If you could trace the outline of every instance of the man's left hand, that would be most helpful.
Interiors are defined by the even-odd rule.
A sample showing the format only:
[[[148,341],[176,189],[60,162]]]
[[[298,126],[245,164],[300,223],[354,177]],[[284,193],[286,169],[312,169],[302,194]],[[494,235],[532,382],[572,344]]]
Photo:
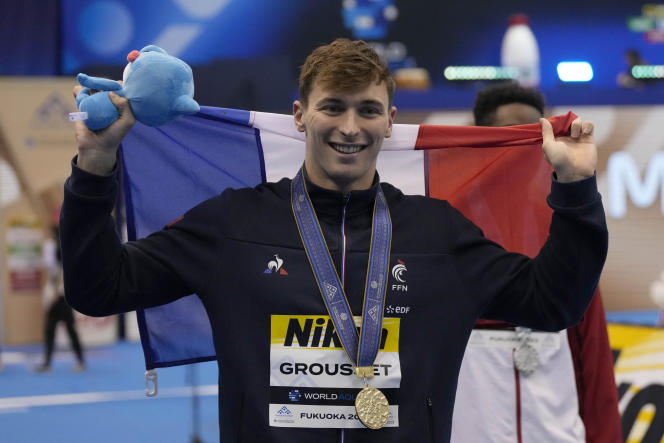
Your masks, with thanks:
[[[559,182],[567,183],[584,179],[594,175],[597,163],[597,149],[594,142],[593,133],[594,125],[589,121],[583,121],[579,118],[575,119],[571,124],[569,136],[555,138],[551,124],[548,120],[541,118],[540,122],[542,126],[543,150],[547,160],[554,168]]]

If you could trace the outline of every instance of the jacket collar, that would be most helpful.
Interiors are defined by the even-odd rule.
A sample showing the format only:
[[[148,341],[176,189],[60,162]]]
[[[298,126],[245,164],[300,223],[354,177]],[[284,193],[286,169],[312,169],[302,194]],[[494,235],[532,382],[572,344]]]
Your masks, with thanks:
[[[305,168],[304,175],[308,193],[314,206],[318,217],[329,219],[329,217],[340,218],[345,205],[346,209],[346,216],[355,216],[366,213],[372,214],[376,194],[380,185],[380,178],[376,171],[371,187],[365,190],[356,190],[346,194],[336,191],[323,188],[310,181]]]

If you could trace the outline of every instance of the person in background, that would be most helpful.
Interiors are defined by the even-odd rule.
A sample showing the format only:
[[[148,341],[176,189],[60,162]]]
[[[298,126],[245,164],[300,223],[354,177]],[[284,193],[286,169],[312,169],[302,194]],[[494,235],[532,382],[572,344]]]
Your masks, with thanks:
[[[633,48],[629,48],[624,53],[624,58],[627,68],[624,72],[619,73],[617,77],[617,83],[619,87],[630,89],[640,90],[649,85],[658,81],[657,79],[649,78],[650,79],[636,78],[631,70],[636,66],[643,65],[649,65],[648,61],[644,60],[639,52]]]
[[[479,346],[469,344],[464,355],[459,378],[452,428],[452,442],[460,443],[469,441],[516,442],[540,441],[557,442],[617,443],[622,441],[621,427],[611,350],[609,344],[604,311],[601,297],[598,290],[580,324],[558,333],[537,333],[537,343],[549,340],[560,344],[553,354],[541,355],[540,365],[529,374],[519,370],[513,356],[514,349],[497,344],[491,347],[485,346],[486,340]],[[476,126],[498,127],[534,123],[544,116],[545,100],[541,93],[533,89],[521,87],[516,83],[503,83],[478,92],[473,111]],[[478,319],[475,328],[486,339],[493,334],[497,340],[512,331],[515,342],[524,337],[535,340],[531,330],[502,322]]]
[[[43,257],[47,278],[43,292],[44,301],[47,307],[47,312],[45,320],[45,329],[44,344],[45,348],[44,361],[33,370],[38,373],[50,372],[55,343],[56,327],[59,322],[64,322],[77,361],[72,370],[78,372],[85,370],[85,363],[83,349],[76,329],[73,311],[65,300],[63,279],[62,262],[58,227],[53,227],[53,236],[46,241],[43,247]]]

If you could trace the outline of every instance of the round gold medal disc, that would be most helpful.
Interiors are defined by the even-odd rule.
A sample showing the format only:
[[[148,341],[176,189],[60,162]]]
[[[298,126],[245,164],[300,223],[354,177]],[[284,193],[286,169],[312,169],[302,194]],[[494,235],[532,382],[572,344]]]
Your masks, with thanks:
[[[367,427],[371,429],[380,429],[386,424],[389,418],[389,404],[384,394],[379,390],[370,386],[365,386],[358,394],[355,401],[355,405],[358,416],[362,423]]]

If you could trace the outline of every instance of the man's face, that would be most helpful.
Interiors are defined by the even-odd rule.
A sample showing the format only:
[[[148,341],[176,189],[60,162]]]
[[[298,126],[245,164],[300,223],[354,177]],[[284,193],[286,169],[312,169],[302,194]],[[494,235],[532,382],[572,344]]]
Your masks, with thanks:
[[[346,192],[353,190],[370,188],[376,168],[376,160],[384,138],[391,136],[392,126],[396,108],[389,107],[387,89],[384,82],[379,84],[373,83],[354,92],[341,92],[331,90],[316,83],[309,94],[307,106],[296,100],[293,105],[294,118],[297,129],[306,133],[305,164],[308,176],[312,182],[324,188]]]
[[[537,123],[542,116],[537,108],[523,103],[511,103],[509,104],[502,105],[497,108],[496,109],[494,117],[490,126],[499,127],[533,123]]]

